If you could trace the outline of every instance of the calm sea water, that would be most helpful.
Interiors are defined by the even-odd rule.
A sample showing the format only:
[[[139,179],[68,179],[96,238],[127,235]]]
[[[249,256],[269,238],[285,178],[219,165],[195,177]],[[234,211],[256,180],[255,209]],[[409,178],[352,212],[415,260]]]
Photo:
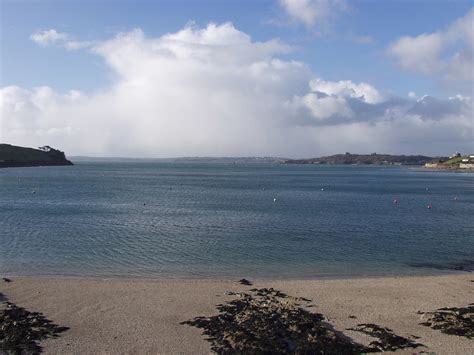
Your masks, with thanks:
[[[459,268],[472,269],[474,264],[474,174],[418,171],[401,167],[309,166],[261,164],[131,162],[83,162],[71,167],[49,167],[0,169],[0,275],[41,275],[114,276],[227,278],[240,277],[291,277],[295,278],[400,274],[442,272]]]

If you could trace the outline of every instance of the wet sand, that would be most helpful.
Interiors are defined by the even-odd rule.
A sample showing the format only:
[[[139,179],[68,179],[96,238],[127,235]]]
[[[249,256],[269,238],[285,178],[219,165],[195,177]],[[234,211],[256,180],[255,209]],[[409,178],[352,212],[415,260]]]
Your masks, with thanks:
[[[81,278],[39,278],[25,277],[13,278],[10,283],[0,281],[0,292],[10,301],[31,311],[38,311],[57,324],[70,328],[58,338],[45,340],[40,343],[45,353],[116,353],[209,354],[210,344],[200,329],[179,323],[200,316],[209,316],[218,314],[216,305],[236,298],[236,295],[227,295],[228,291],[241,292],[253,288],[272,287],[291,296],[312,299],[310,311],[324,314],[332,326],[356,341],[367,345],[374,339],[364,334],[346,329],[361,323],[371,323],[390,328],[398,335],[410,338],[419,337],[416,341],[427,346],[396,352],[405,353],[434,352],[438,354],[466,354],[471,352],[474,342],[466,338],[447,334],[418,324],[423,321],[417,311],[432,311],[444,307],[464,307],[474,301],[474,275],[469,273],[455,275],[321,280],[252,280],[253,286],[240,285],[237,280],[113,279]]]

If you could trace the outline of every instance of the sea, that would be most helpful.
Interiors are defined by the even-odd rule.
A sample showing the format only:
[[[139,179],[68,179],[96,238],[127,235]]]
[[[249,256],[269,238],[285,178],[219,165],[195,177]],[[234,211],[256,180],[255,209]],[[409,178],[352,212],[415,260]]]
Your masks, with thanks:
[[[132,161],[80,161],[73,166],[0,169],[0,276],[64,276],[101,277],[231,279],[244,277],[293,279],[367,277],[470,272],[474,270],[474,174],[416,169],[407,167],[302,165],[225,161]]]

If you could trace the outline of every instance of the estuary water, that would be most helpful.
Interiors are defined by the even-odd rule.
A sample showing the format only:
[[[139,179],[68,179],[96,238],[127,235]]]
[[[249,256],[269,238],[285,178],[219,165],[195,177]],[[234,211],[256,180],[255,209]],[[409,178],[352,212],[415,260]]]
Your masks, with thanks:
[[[459,269],[472,270],[474,266],[474,174],[423,171],[401,167],[291,165],[264,163],[239,164],[214,162],[160,162],[128,161],[124,162],[79,162],[74,166],[0,169],[0,276],[47,275],[117,277],[229,278],[240,277],[301,278],[368,276],[454,272]]]

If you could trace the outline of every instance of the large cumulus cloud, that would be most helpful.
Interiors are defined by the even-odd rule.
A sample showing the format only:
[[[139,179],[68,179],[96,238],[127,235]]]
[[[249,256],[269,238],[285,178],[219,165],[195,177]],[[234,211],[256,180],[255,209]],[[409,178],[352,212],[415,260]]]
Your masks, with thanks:
[[[259,155],[288,156],[311,156],[343,151],[445,154],[454,150],[468,150],[472,148],[472,104],[470,99],[463,96],[441,99],[426,96],[401,98],[388,95],[366,83],[355,83],[349,80],[333,82],[316,77],[305,64],[288,58],[292,48],[276,39],[258,43],[229,23],[219,25],[211,24],[204,28],[187,26],[180,31],[155,38],[149,38],[139,29],[124,33],[104,42],[95,42],[88,50],[102,57],[116,78],[112,86],[90,93],[72,92],[58,93],[48,86],[29,89],[11,86],[0,89],[0,101],[2,117],[0,137],[2,141],[31,146],[48,144],[65,150],[71,154],[158,157],[199,155],[226,156]]]

